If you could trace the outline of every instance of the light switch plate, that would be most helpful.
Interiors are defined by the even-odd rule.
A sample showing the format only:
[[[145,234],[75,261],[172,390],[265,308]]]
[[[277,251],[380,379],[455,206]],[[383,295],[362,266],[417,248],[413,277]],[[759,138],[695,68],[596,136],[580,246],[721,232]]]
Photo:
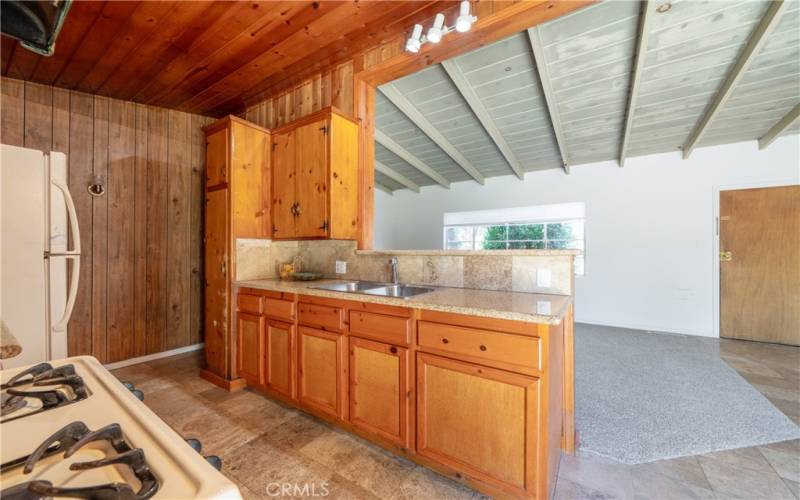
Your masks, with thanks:
[[[338,259],[335,263],[335,270],[336,274],[346,274],[347,270],[347,262],[345,261],[338,261]]]
[[[537,271],[537,287],[543,288],[547,288],[551,287],[551,272],[549,268],[538,268]]]

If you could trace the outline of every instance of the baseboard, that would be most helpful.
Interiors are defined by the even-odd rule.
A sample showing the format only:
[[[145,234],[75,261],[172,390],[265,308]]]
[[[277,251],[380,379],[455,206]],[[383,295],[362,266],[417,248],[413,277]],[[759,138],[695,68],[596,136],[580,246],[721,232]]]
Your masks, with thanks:
[[[209,382],[231,392],[235,392],[244,389],[247,385],[246,381],[242,378],[231,380],[226,379],[215,374],[205,369],[200,369],[200,377]]]
[[[200,343],[170,350],[129,359],[104,365],[105,369],[112,370],[129,366],[143,363],[163,358],[200,350],[204,348],[204,343]]]
[[[676,334],[692,336],[718,338],[717,336],[710,332],[701,332],[694,330],[689,330],[670,328],[662,326],[658,326],[630,323],[612,323],[600,320],[593,320],[589,318],[576,318],[575,323],[623,328],[628,329],[641,330],[658,333]]]

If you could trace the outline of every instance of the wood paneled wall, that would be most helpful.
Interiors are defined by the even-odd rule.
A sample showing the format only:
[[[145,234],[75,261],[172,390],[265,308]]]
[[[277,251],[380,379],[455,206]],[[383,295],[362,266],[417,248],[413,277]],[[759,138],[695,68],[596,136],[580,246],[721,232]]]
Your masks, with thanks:
[[[91,354],[108,363],[202,342],[202,200],[205,156],[205,143],[201,127],[211,122],[211,118],[5,78],[0,81],[2,87],[0,142],[46,151],[59,151],[67,154],[69,182],[79,219],[82,251],[79,292],[69,329],[69,355]],[[95,174],[104,178],[106,195],[93,198],[86,189]]]

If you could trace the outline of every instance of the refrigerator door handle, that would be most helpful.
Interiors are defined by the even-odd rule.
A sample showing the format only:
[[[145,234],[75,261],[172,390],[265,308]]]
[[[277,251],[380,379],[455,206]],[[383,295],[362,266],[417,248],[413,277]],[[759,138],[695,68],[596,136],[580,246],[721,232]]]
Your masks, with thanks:
[[[73,266],[70,279],[70,283],[68,295],[64,311],[61,319],[51,328],[56,331],[64,331],[71,316],[76,299],[78,288],[80,272],[80,236],[77,215],[73,199],[69,190],[65,183],[60,179],[51,179],[51,183],[63,193],[69,219],[73,245],[73,249],[59,255],[73,261]]]
[[[70,284],[69,291],[64,311],[60,320],[51,328],[55,331],[64,331],[66,328],[72,313],[75,303],[78,289],[80,270],[80,255],[74,254],[64,255],[65,258],[73,260],[73,267],[71,271]]]
[[[62,192],[66,206],[71,230],[73,245],[73,249],[65,253],[67,255],[80,255],[81,249],[80,242],[81,242],[77,215],[73,199],[69,190],[65,183],[60,179],[51,179],[51,183]]]

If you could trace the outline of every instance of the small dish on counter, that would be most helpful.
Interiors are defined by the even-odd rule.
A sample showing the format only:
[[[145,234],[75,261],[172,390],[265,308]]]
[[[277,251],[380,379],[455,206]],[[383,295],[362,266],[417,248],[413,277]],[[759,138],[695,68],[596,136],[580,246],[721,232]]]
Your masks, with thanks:
[[[318,273],[310,272],[295,272],[292,276],[295,280],[300,281],[314,281],[320,278],[322,276]]]

